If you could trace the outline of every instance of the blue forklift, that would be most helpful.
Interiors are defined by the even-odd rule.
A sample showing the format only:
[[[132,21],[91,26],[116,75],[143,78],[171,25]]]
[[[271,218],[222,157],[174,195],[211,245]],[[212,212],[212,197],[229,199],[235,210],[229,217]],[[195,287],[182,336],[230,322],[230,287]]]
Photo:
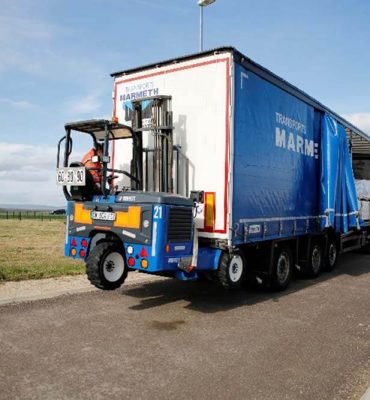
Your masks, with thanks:
[[[193,192],[191,197],[185,197],[175,193],[173,178],[174,166],[179,173],[179,160],[180,148],[173,145],[172,127],[171,96],[162,96],[133,102],[132,127],[104,119],[66,123],[65,134],[58,143],[57,166],[57,183],[63,186],[63,191],[67,201],[67,230],[65,248],[65,256],[84,260],[86,264],[86,274],[92,284],[103,290],[113,290],[119,288],[125,280],[130,270],[176,277],[183,280],[194,280],[198,278],[195,266],[198,252],[198,243],[194,226],[194,200],[200,201],[201,193]],[[102,148],[102,155],[93,157],[92,162],[100,167],[89,167],[70,158],[76,134],[83,134],[89,136],[94,146]],[[127,139],[132,149],[132,156],[128,171],[116,168],[112,156],[113,143]],[[204,267],[217,268],[220,250],[210,253],[204,248]],[[152,148],[143,147],[143,135],[151,133]],[[129,186],[119,188],[114,184],[120,177],[125,176]],[[97,184],[93,176],[97,171],[102,180]],[[150,123],[143,126],[143,116],[149,116]]]

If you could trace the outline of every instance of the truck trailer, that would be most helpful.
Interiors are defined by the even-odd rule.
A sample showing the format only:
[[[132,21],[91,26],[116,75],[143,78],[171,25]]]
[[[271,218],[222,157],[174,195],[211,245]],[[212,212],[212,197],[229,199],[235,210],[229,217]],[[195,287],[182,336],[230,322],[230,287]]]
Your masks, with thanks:
[[[290,283],[294,270],[306,277],[315,278],[324,270],[333,271],[340,253],[360,249],[370,251],[370,136],[301,90],[254,62],[232,47],[223,47],[209,51],[114,73],[112,119],[73,122],[65,124],[65,134],[58,143],[57,182],[62,185],[67,202],[67,225],[65,255],[85,260],[87,275],[92,284],[102,289],[111,290],[120,287],[131,270],[176,277],[182,280],[194,280],[205,277],[216,281],[223,287],[236,290],[246,282],[256,280],[276,290],[284,290]],[[102,154],[92,157],[93,167],[71,158],[73,142],[80,133],[89,138],[93,146],[102,148]],[[100,182],[93,177],[98,173]]]

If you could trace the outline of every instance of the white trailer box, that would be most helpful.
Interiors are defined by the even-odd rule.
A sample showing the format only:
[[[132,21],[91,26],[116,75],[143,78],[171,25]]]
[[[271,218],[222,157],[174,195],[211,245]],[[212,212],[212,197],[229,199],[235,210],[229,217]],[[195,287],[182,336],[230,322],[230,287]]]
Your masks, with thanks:
[[[229,160],[231,117],[231,75],[232,59],[231,54],[223,53],[163,66],[140,70],[126,75],[117,76],[114,83],[113,106],[113,116],[118,118],[119,122],[127,125],[131,124],[132,101],[155,96],[168,95],[172,97],[173,124],[174,128],[174,145],[181,147],[181,151],[189,161],[188,176],[188,184],[183,173],[176,183],[176,171],[174,170],[175,187],[179,184],[179,193],[188,197],[191,190],[205,190],[205,202],[204,209],[198,209],[197,225],[200,236],[224,239],[228,238],[229,214],[229,183],[230,169]],[[114,148],[116,157],[122,159],[122,154],[126,154],[125,159],[130,160],[131,154],[131,144],[127,142],[123,146]],[[143,147],[150,146],[151,136],[143,135]],[[128,171],[128,165],[116,165],[116,168],[123,167]],[[120,185],[129,186],[124,180]]]

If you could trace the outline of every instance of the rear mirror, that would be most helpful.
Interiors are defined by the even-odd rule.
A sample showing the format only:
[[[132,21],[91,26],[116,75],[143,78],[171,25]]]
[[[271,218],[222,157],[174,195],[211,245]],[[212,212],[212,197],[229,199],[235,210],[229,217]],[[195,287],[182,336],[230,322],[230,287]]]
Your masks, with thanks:
[[[204,203],[204,191],[191,191],[190,198],[192,199],[193,203]]]

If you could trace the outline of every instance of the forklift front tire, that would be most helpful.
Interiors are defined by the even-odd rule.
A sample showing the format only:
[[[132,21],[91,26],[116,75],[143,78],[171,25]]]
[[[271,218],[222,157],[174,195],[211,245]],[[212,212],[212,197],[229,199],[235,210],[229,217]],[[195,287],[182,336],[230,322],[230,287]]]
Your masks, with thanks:
[[[114,290],[120,287],[127,277],[128,269],[123,256],[123,247],[117,243],[104,241],[106,242],[98,243],[91,251],[86,262],[86,273],[89,280],[94,286],[103,290]]]

